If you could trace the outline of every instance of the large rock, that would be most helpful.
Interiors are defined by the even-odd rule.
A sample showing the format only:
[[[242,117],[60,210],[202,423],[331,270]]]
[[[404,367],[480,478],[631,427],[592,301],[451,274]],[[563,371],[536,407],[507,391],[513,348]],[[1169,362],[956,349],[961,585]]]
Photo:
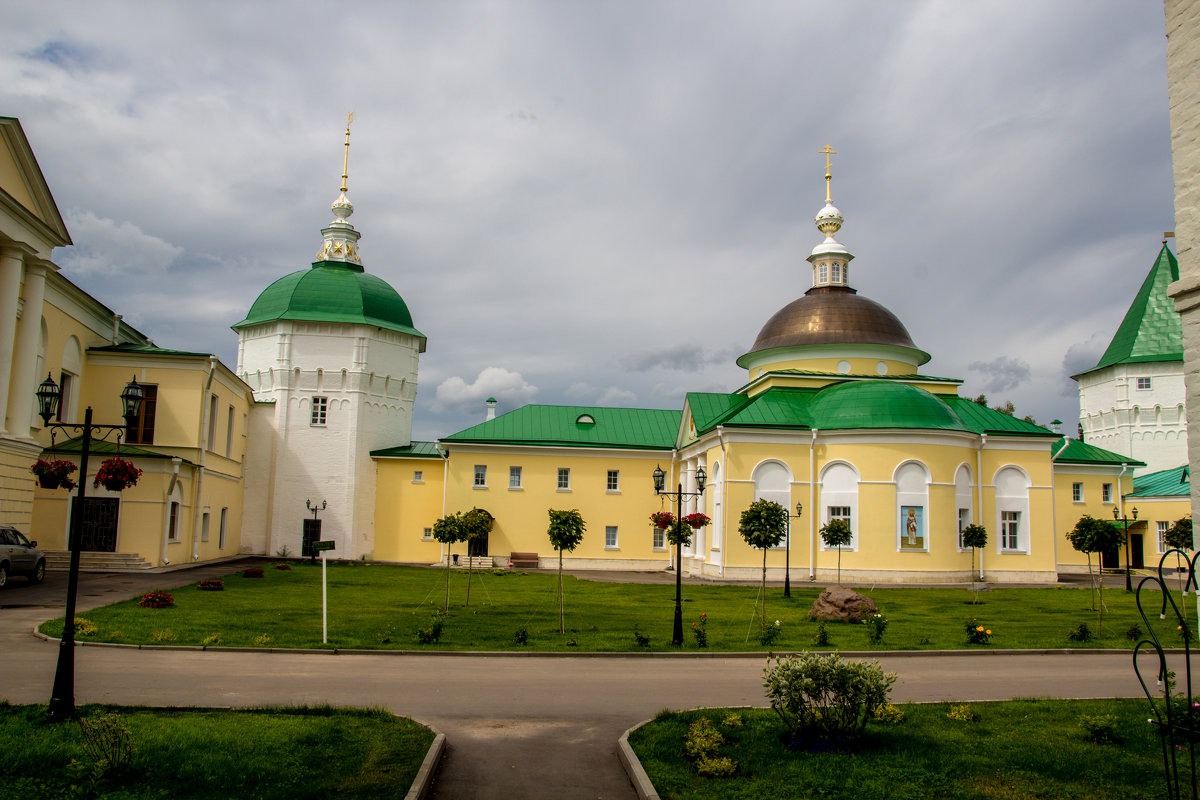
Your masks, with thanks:
[[[877,607],[871,599],[847,587],[837,586],[824,590],[811,607],[808,616],[813,619],[860,622],[869,615],[877,613]]]

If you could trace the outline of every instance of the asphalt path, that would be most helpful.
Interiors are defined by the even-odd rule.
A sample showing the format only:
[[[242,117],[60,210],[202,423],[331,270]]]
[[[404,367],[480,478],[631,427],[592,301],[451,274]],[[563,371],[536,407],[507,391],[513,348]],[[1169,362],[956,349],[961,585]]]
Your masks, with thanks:
[[[448,747],[432,793],[432,798],[631,798],[636,796],[617,759],[616,742],[623,731],[665,708],[763,705],[761,657],[631,656],[347,655],[82,647],[76,649],[76,698],[79,703],[148,704],[158,706],[243,706],[328,703],[336,705],[382,707],[432,725],[446,734]],[[977,655],[875,655],[887,671],[899,674],[892,696],[898,702],[1056,697],[1073,698],[1140,696],[1129,653],[1002,654],[991,651]],[[33,626],[61,613],[66,575],[52,573],[44,586],[20,586],[16,579],[0,595],[0,667],[7,678],[0,685],[0,698],[16,703],[46,702],[50,692],[58,646],[32,636]],[[81,582],[80,609],[106,604],[154,588],[168,588],[231,571],[229,564],[165,574],[84,575]]]

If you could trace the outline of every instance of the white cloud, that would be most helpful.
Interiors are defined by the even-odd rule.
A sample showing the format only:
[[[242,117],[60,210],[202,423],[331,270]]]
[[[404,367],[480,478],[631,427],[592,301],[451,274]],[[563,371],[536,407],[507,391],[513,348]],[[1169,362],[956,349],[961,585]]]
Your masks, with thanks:
[[[447,378],[438,386],[433,409],[438,412],[452,411],[464,414],[481,412],[488,397],[495,397],[504,411],[530,403],[538,391],[537,387],[530,384],[519,373],[498,367],[487,367],[480,372],[473,383],[469,384],[459,376]]]
[[[165,273],[174,261],[183,253],[184,249],[155,236],[144,233],[138,226],[129,221],[117,222],[111,219],[99,217],[91,211],[72,211],[63,216],[75,246],[56,257],[60,266],[83,275],[107,276],[124,275],[149,275]]]
[[[595,405],[612,407],[629,406],[637,402],[637,396],[634,392],[616,387],[609,387],[597,400]]]

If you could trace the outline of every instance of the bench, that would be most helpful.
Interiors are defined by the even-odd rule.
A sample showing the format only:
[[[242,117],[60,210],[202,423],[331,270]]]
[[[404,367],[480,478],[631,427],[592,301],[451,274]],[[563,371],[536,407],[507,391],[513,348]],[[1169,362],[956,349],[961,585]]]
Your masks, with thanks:
[[[533,568],[535,569],[539,567],[539,557],[537,553],[523,552],[511,552],[509,562],[511,567],[516,568]]]

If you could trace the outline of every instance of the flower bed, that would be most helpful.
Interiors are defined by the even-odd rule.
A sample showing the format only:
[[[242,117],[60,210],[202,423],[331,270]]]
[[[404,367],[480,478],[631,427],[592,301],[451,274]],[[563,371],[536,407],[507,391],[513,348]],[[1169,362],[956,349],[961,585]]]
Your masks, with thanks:
[[[243,570],[243,577],[248,578],[263,578],[264,574],[262,568],[247,568]]]
[[[140,607],[149,608],[165,608],[174,606],[174,600],[171,594],[164,591],[154,591],[144,594],[138,604]]]
[[[276,570],[292,570],[291,566],[285,563],[278,563],[274,565]]]
[[[223,582],[218,579],[212,579],[210,580],[204,580],[200,581],[197,588],[202,591],[222,591],[224,588]]]

